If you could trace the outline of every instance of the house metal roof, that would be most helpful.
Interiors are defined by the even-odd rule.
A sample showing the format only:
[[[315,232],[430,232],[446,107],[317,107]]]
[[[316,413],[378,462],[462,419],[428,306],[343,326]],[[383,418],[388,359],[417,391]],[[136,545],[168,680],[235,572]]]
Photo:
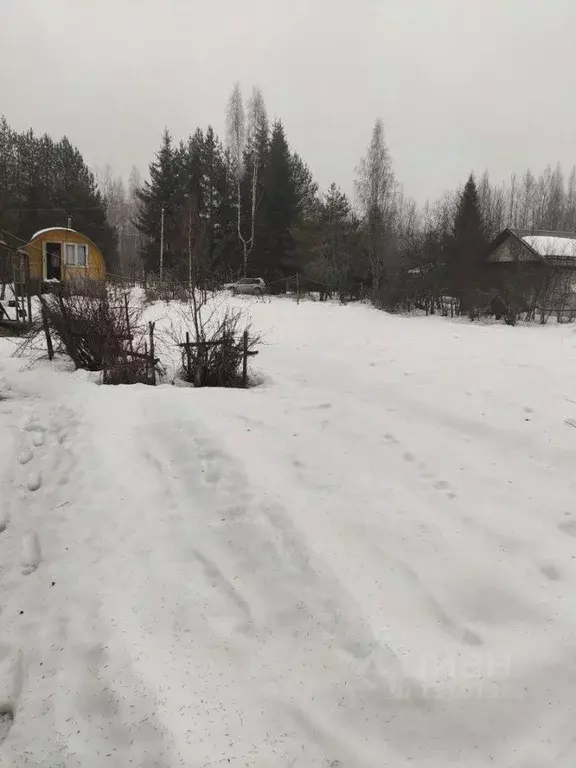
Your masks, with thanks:
[[[539,255],[543,257],[555,257],[572,258],[576,259],[576,237],[572,236],[546,235],[529,235],[522,237],[522,241],[535,251]]]
[[[52,227],[43,229],[38,231],[31,237],[31,241],[44,234],[49,232],[56,231],[65,231],[77,234],[83,236],[81,233],[73,229],[61,226],[62,227]]]
[[[506,238],[512,236],[533,254],[534,260],[553,266],[562,266],[576,269],[576,235],[569,233],[522,230],[506,228],[495,238],[488,249],[488,253],[492,253]]]

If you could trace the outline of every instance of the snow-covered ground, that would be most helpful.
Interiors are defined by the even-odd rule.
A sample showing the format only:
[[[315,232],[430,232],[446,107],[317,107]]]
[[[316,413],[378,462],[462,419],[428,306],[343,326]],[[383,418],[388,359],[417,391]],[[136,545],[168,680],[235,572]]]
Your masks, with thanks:
[[[0,766],[250,768],[506,767],[575,766],[573,702],[576,688],[576,427],[576,333],[573,326],[518,327],[451,322],[437,318],[392,317],[364,306],[340,307],[280,299],[255,303],[238,299],[267,338],[256,365],[265,375],[264,384],[249,391],[97,386],[87,374],[71,372],[63,363],[32,365],[10,357],[12,341],[0,340],[0,484],[0,738]]]

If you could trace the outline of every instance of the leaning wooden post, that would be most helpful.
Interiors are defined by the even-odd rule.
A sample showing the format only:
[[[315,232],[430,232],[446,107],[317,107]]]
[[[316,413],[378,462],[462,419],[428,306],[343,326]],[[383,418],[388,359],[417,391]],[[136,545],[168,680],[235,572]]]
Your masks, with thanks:
[[[190,340],[190,336],[189,332],[186,332],[186,344],[185,348],[186,352],[186,360],[188,381],[193,384],[192,375],[192,368],[191,353]]]
[[[206,382],[205,368],[206,346],[204,342],[197,342],[197,365],[194,383],[195,387],[204,387]]]
[[[146,367],[146,377],[147,381],[149,381],[151,377],[151,376],[148,370],[150,359],[148,352],[148,345],[146,341],[144,343],[144,359]]]
[[[247,362],[248,364],[248,330],[245,330],[243,336],[243,358],[242,379],[243,387],[246,388],[247,387],[248,377]]]
[[[24,260],[24,264],[25,278],[27,298],[28,320],[28,324],[32,322],[32,313],[31,290],[32,290],[31,285],[30,268],[29,259],[28,255],[22,257]]]
[[[155,387],[156,383],[155,355],[154,342],[154,334],[155,322],[149,322],[150,349],[151,371],[151,375],[152,383]]]
[[[129,346],[130,352],[133,356],[134,351],[133,346],[132,331],[130,323],[130,319],[128,297],[127,292],[124,296],[124,301],[126,321],[126,326]]]
[[[41,310],[42,322],[45,335],[47,348],[49,359],[51,361],[53,360],[54,356],[53,346],[50,331],[46,310],[44,301],[45,300],[41,299]]]
[[[19,299],[17,283],[17,279],[16,262],[14,254],[12,254],[12,264],[13,286],[13,291],[15,306],[15,310],[16,324],[19,325],[20,323],[20,314]]]

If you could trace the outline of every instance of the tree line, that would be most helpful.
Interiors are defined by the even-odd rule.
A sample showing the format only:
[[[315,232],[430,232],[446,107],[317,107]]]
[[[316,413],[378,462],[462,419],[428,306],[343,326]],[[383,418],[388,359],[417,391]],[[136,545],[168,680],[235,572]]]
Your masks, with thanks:
[[[195,282],[242,275],[262,277],[272,285],[297,270],[295,240],[295,231],[310,214],[317,202],[317,187],[308,168],[297,153],[290,150],[282,122],[278,120],[270,126],[261,92],[256,88],[245,105],[239,87],[235,86],[228,105],[226,142],[222,142],[211,127],[199,128],[186,140],[176,144],[168,130],[164,132],[160,148],[149,168],[149,177],[137,195],[140,202],[137,225],[145,240],[142,254],[145,269],[149,272],[159,272],[161,254],[163,269],[176,274],[179,278]]]
[[[561,168],[548,168],[536,176],[530,169],[502,184],[494,184],[486,172],[477,179],[472,173],[463,186],[420,208],[405,193],[396,177],[382,121],[377,120],[356,171],[355,196],[351,199],[334,182],[322,193],[305,161],[290,144],[282,121],[269,122],[263,94],[255,87],[246,101],[236,84],[227,103],[225,137],[220,139],[211,126],[196,129],[187,139],[176,141],[166,128],[145,182],[134,168],[127,186],[109,167],[93,175],[69,140],[12,131],[4,119],[0,124],[0,227],[25,240],[43,226],[65,225],[71,215],[74,227],[87,233],[103,249],[109,271],[127,276],[163,273],[180,282],[216,286],[226,279],[244,275],[264,278],[274,292],[288,289],[297,275],[302,290],[316,290],[322,297],[336,295],[343,301],[367,296],[379,307],[395,310],[437,306],[444,295],[457,297],[461,311],[468,311],[478,291],[484,290],[482,263],[488,244],[503,227],[571,232],[576,231],[576,167],[566,179]]]
[[[56,226],[66,227],[70,220],[75,228],[83,232],[94,240],[108,257],[110,267],[114,266],[117,243],[117,232],[107,217],[106,200],[98,187],[94,176],[84,161],[80,151],[65,137],[57,141],[45,134],[37,137],[32,130],[19,133],[11,128],[4,117],[0,115],[0,229],[9,243],[16,247],[28,241],[35,232],[44,228]]]

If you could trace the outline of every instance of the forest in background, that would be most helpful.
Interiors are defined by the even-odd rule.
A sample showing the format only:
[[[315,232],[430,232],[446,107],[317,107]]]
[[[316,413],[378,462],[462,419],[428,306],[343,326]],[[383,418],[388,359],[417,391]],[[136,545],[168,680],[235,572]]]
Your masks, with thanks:
[[[245,275],[264,278],[273,291],[282,292],[298,274],[301,285],[325,295],[338,295],[342,301],[365,296],[386,310],[409,309],[431,296],[458,295],[464,308],[474,292],[480,290],[479,266],[488,244],[505,226],[533,231],[576,232],[576,167],[566,176],[558,165],[536,173],[530,170],[501,184],[492,183],[487,173],[463,179],[462,187],[420,208],[405,193],[396,176],[381,119],[375,122],[366,150],[357,167],[354,198],[345,194],[335,182],[321,192],[307,163],[290,144],[281,120],[270,123],[262,93],[255,87],[246,101],[238,84],[231,93],[226,114],[226,135],[219,139],[211,126],[195,129],[188,138],[176,141],[167,129],[145,180],[134,167],[127,185],[110,167],[92,172],[66,137],[55,142],[50,136],[12,130],[3,117],[0,122],[0,229],[17,245],[27,241],[36,230],[50,226],[72,226],[90,236],[104,251],[109,273],[132,278],[159,273],[161,251],[164,277],[211,288],[230,278]]]

